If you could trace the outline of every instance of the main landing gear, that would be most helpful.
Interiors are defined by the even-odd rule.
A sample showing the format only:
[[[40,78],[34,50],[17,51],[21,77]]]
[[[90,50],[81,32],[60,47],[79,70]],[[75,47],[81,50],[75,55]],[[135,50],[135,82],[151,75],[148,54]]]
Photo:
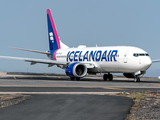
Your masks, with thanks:
[[[103,80],[106,81],[107,81],[107,79],[110,81],[114,80],[113,79],[113,75],[109,73],[108,74],[104,74],[103,76]]]
[[[70,80],[75,81],[73,80],[79,81],[80,79],[80,77],[70,77]]]

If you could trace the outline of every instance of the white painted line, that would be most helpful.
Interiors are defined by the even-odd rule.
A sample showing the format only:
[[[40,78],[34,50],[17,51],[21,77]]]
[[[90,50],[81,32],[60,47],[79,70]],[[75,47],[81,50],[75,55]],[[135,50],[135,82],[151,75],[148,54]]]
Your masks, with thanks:
[[[0,94],[66,94],[75,95],[73,94],[79,95],[83,94],[94,95],[114,95],[122,92],[0,92]]]

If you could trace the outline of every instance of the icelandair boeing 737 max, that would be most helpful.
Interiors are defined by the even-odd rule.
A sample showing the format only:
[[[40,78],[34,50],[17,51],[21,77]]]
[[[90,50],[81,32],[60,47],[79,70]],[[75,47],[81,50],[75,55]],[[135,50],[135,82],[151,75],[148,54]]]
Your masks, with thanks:
[[[116,46],[94,47],[87,47],[83,45],[81,45],[76,48],[70,48],[59,40],[59,39],[53,19],[51,14],[50,9],[47,9],[48,32],[49,42],[49,51],[46,52],[40,51],[23,49],[19,48],[12,48],[15,49],[21,50],[45,54],[46,54],[50,60],[40,59],[26,58],[16,57],[4,56],[0,56],[0,58],[23,60],[27,62],[31,62],[31,65],[38,63],[48,64],[48,68],[49,67],[56,65],[61,68],[65,70],[67,76],[68,75],[69,76],[71,80],[78,80],[83,77],[84,77],[88,74],[105,73],[103,76],[103,80],[107,80],[112,81],[114,76],[110,73],[123,73],[124,76],[128,78],[134,78],[135,82],[141,81],[140,80],[140,78],[145,74],[147,69],[150,67],[153,62],[160,62],[160,60],[156,60],[152,61],[151,60],[147,52],[141,49],[136,47],[124,46]]]

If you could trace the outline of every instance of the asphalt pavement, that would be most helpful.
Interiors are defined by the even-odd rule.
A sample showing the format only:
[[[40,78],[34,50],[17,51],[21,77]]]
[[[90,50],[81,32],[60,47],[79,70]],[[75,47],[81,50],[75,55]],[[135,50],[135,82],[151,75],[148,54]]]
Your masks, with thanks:
[[[109,95],[108,94],[119,92],[148,91],[156,92],[160,89],[160,80],[153,78],[144,78],[139,82],[135,83],[132,79],[128,79],[123,77],[114,77],[113,81],[103,81],[101,76],[87,76],[79,81],[70,81],[68,77],[64,75],[46,74],[29,74],[22,75],[24,74],[17,75],[2,73],[0,73],[0,94],[13,94],[17,93],[26,94],[31,94],[32,97],[16,105],[11,106],[0,109],[0,120],[29,120],[27,119],[34,120],[124,120],[126,116],[129,112],[131,107],[133,104],[133,100],[129,98],[125,97]]]
[[[82,93],[89,92],[114,92],[112,93],[117,92],[134,92],[132,91],[139,92],[143,92],[148,91],[155,92],[159,90],[160,90],[160,88],[118,88],[108,87],[102,88],[104,87],[100,88],[92,88],[76,87],[0,87],[0,93],[7,92],[11,92],[9,93],[16,92],[27,92],[28,94],[32,92],[47,92],[45,93],[50,92],[56,92],[54,93],[62,92],[66,93],[73,92],[84,92]]]
[[[11,106],[0,109],[0,120],[124,120],[126,116],[129,112],[130,108],[133,104],[133,100],[129,98],[125,97],[118,96],[102,95],[31,95],[33,96],[29,99],[16,105]]]

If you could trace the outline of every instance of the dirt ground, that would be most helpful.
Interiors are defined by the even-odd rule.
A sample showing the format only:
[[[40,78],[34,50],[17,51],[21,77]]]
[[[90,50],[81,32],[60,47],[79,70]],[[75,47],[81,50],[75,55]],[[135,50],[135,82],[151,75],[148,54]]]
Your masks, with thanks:
[[[143,93],[143,95],[141,99],[142,100],[134,99],[135,104],[132,107],[130,111],[130,113],[131,114],[127,115],[126,120],[160,120],[160,91],[158,91],[153,93],[149,92]],[[127,95],[130,97],[132,96]]]
[[[11,105],[18,104],[18,103],[23,101],[29,98],[30,97],[32,97],[30,95],[26,95],[16,94],[12,94],[8,95],[0,95],[0,108],[6,107]]]

